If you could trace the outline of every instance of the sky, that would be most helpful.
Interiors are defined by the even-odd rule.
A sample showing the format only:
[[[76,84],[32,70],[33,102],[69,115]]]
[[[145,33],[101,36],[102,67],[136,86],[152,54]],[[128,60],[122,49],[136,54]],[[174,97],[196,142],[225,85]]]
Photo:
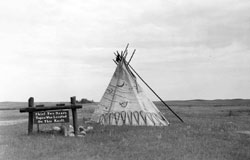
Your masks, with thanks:
[[[116,66],[112,60],[114,56],[113,52],[123,50],[129,42],[129,57],[135,48],[136,52],[131,64],[157,93],[165,100],[208,99],[244,98],[250,98],[250,0],[244,0],[111,0],[107,1],[101,0],[22,0],[0,1],[0,101],[26,101],[31,96],[35,97],[35,101],[69,101],[70,97],[75,95],[78,99],[85,98],[92,99],[96,101],[100,100],[112,76]],[[149,97],[153,100],[158,99],[139,81]]]

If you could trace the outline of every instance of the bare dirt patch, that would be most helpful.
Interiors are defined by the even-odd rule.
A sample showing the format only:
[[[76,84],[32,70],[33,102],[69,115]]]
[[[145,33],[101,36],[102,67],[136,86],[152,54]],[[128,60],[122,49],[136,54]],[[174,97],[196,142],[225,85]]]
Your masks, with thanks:
[[[13,125],[25,122],[27,122],[27,119],[17,119],[15,120],[4,120],[0,121],[0,126],[6,126]]]
[[[250,131],[237,131],[237,133],[243,134],[250,135]]]

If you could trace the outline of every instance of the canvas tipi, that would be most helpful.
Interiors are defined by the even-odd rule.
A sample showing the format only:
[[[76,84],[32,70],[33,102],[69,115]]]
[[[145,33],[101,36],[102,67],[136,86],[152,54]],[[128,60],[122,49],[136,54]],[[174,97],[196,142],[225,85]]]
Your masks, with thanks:
[[[155,105],[145,94],[143,90],[137,81],[136,77],[129,67],[129,63],[133,55],[128,62],[126,61],[127,51],[127,46],[125,51],[120,54],[118,52],[116,55],[116,61],[117,66],[112,78],[100,102],[94,112],[92,116],[91,120],[99,123],[105,125],[139,125],[150,126],[167,126],[169,123],[162,113],[158,109]]]

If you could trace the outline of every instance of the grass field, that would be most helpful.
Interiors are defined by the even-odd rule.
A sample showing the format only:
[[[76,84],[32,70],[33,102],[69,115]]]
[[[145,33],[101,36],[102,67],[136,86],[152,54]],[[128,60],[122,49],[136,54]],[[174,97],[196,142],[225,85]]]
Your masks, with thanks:
[[[118,127],[114,126],[103,126],[95,125],[94,130],[89,133],[83,138],[64,137],[57,135],[36,133],[30,136],[27,135],[27,113],[20,114],[18,110],[12,111],[0,111],[0,141],[0,158],[13,160],[56,159],[103,160],[135,159],[142,160],[201,160],[250,160],[250,135],[248,134],[250,130],[250,100],[237,100],[225,100],[205,101],[201,100],[185,101],[172,101],[168,102],[172,107],[183,119],[185,123],[179,122],[161,103],[156,102],[157,105],[171,123],[169,127],[144,127],[122,126]],[[89,118],[95,106],[94,104],[87,104],[78,112],[79,124],[83,123],[82,117]],[[7,102],[0,103],[0,107],[17,107],[26,106],[26,103],[16,103]],[[18,120],[22,123],[7,123],[10,122],[15,122]]]

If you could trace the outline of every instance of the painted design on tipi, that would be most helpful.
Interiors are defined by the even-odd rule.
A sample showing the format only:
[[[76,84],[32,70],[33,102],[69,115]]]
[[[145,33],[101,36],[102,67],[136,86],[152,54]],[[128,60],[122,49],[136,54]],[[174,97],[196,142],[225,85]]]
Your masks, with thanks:
[[[161,113],[152,101],[148,99],[144,92],[140,86],[137,82],[136,78],[131,71],[128,66],[126,60],[122,57],[120,61],[117,62],[117,67],[109,84],[97,108],[94,112],[91,119],[94,121],[104,125],[135,125],[158,126],[165,126],[169,124],[167,120]]]

